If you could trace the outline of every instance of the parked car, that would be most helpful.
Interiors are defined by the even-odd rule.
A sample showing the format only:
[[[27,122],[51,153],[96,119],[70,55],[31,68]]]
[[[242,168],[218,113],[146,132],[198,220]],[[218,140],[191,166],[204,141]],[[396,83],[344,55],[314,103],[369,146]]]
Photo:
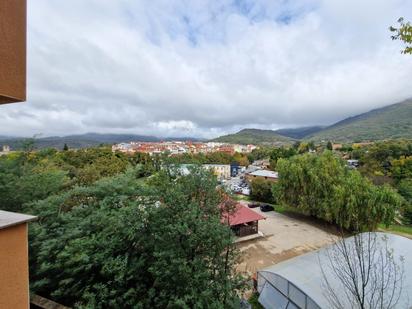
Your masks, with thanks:
[[[262,205],[260,205],[260,210],[263,212],[273,211],[274,209],[274,207],[270,205],[266,204]]]
[[[248,206],[250,208],[256,208],[260,206],[260,204],[258,203],[249,203]]]

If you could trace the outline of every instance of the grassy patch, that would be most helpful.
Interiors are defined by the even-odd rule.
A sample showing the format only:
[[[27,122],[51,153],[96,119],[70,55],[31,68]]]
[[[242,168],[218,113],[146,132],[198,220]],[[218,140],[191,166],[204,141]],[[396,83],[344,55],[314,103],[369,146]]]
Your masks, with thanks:
[[[275,209],[276,212],[283,214],[298,214],[305,215],[303,212],[298,209],[294,207],[292,207],[285,205],[276,205],[272,204],[272,205]]]
[[[398,225],[391,225],[388,227],[385,226],[381,224],[380,226],[379,224],[379,229],[386,232],[389,232],[397,234],[405,235],[409,235],[409,237],[412,237],[412,226]]]
[[[240,201],[251,201],[251,198],[249,196],[237,194],[232,194],[232,198],[235,200]]]

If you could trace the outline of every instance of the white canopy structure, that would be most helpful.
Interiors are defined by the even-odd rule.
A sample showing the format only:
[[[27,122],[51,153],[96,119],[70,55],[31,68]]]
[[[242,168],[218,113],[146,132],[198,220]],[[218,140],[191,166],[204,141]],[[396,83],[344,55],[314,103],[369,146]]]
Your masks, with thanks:
[[[297,308],[308,309],[331,308],[330,300],[325,290],[325,277],[327,278],[330,286],[338,287],[342,284],[330,268],[324,266],[331,262],[328,256],[330,251],[336,244],[293,258],[260,271],[257,276],[258,284],[257,289],[259,293],[259,301],[262,306],[267,309],[292,309]],[[401,236],[385,233],[370,233],[376,236],[377,244],[385,244],[392,249],[395,260],[399,261],[403,258],[404,274],[403,286],[395,308],[412,308],[412,240]],[[345,297],[348,303],[343,303],[343,308],[351,308],[344,288],[337,289],[333,291],[345,301]],[[354,236],[345,240],[348,242],[354,242]],[[324,277],[322,272],[327,272]]]

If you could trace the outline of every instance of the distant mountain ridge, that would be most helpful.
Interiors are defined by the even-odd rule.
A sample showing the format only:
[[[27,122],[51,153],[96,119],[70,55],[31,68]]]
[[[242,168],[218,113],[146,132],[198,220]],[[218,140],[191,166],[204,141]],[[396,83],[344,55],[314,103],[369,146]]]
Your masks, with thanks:
[[[290,144],[294,142],[294,139],[286,136],[281,135],[272,130],[267,130],[255,129],[251,128],[249,129],[244,129],[236,133],[227,135],[221,136],[212,140],[212,141],[219,142],[239,144]]]
[[[371,141],[400,138],[412,139],[412,98],[401,102],[344,119],[330,126],[316,126],[286,129],[272,130],[265,130],[249,128],[235,133],[222,136],[212,139],[212,141],[221,142],[243,144],[257,144],[288,145],[300,140],[347,142],[366,141]],[[153,136],[126,134],[109,134],[87,133],[86,134],[37,138],[35,140],[35,146],[40,149],[50,147],[60,149],[66,144],[71,148],[84,148],[97,146],[101,144],[110,144],[133,141],[152,142],[156,142],[168,140],[195,141],[203,141],[202,139],[189,137],[162,138]],[[9,145],[13,150],[17,149],[21,149],[22,143],[26,138],[22,137],[13,137],[0,135],[0,147],[4,145]]]
[[[301,139],[307,136],[309,136],[318,132],[324,129],[327,126],[308,126],[308,127],[288,128],[284,129],[280,129],[273,131],[280,135],[288,137],[295,139]]]
[[[402,102],[376,109],[351,117],[347,118],[306,137],[305,138],[317,140],[330,140],[342,142],[361,141],[374,141],[378,140],[402,138],[412,139],[412,98]]]
[[[329,141],[344,142],[369,141],[403,138],[412,139],[412,98],[402,102],[390,105],[385,107],[372,110],[368,112],[344,119],[330,126],[315,126],[287,129],[271,130],[249,129],[244,129],[236,133],[222,136],[215,139],[213,141],[227,142],[243,144],[289,144],[297,140]]]
[[[199,141],[202,139],[187,137],[163,138],[152,136],[125,134],[109,134],[88,133],[84,134],[74,135],[62,136],[64,137],[56,136],[40,138],[35,138],[35,148],[39,149],[48,148],[62,149],[66,143],[69,148],[81,148],[94,147],[103,144],[111,145],[117,143],[136,141],[145,142],[156,142],[172,140],[187,141],[187,140],[194,141]],[[23,141],[29,139],[24,137],[14,137],[0,136],[0,146],[9,145],[14,150],[21,149]]]

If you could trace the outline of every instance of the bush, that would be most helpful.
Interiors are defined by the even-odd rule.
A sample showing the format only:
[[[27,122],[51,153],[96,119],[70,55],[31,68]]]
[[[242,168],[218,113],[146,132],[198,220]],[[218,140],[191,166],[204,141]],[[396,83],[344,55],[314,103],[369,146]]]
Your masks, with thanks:
[[[272,185],[273,183],[267,180],[256,178],[258,179],[254,179],[251,183],[251,198],[258,201],[266,202],[270,203],[273,202],[272,189]]]
[[[274,204],[280,204],[282,199],[282,194],[281,185],[280,187],[279,183],[273,183],[271,189],[272,196],[272,200]]]
[[[398,185],[398,190],[401,195],[410,203],[412,203],[412,179],[405,179],[401,181],[400,181]]]
[[[412,225],[412,204],[409,204],[405,206],[402,213],[402,223],[408,225]]]

